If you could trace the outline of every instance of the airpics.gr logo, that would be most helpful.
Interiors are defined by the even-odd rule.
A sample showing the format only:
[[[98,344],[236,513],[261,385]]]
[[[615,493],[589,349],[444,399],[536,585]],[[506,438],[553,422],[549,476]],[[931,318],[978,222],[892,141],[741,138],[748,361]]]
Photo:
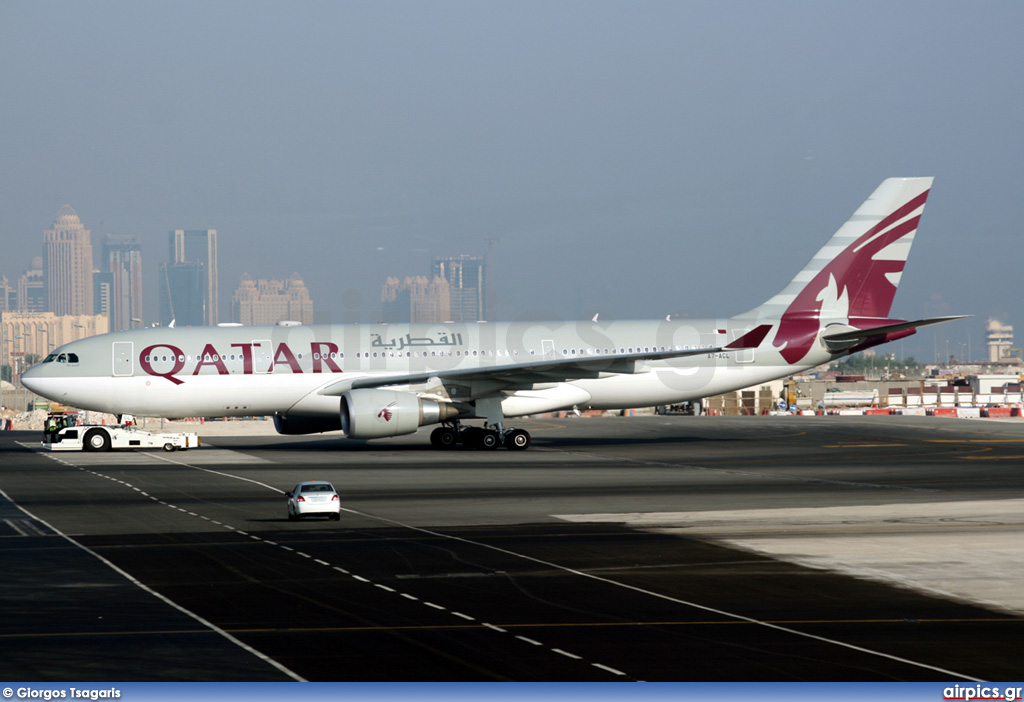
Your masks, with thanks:
[[[397,402],[392,402],[384,407],[377,415],[378,418],[384,419],[384,421],[389,422],[394,415],[394,409],[397,405]]]
[[[943,700],[1001,700],[1012,701],[1021,699],[1022,687],[1004,687],[982,685],[966,686],[957,684],[943,689]]]

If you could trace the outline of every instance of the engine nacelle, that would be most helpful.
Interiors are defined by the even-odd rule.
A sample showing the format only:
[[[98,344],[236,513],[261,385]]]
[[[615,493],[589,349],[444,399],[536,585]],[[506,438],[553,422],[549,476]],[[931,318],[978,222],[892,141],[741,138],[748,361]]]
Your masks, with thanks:
[[[423,399],[412,393],[377,389],[355,389],[343,394],[341,400],[341,426],[347,437],[355,439],[368,439],[390,437],[413,433],[421,426],[438,423],[457,416],[460,411],[452,405]]]

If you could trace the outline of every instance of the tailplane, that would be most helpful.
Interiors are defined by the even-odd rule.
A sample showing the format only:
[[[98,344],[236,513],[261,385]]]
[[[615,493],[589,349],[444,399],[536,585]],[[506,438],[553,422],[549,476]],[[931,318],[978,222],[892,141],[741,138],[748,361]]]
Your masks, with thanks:
[[[901,320],[890,320],[888,316],[934,178],[887,178],[783,290],[762,305],[738,317],[744,320],[779,324],[772,343],[787,362],[796,363],[805,357],[821,330],[830,325],[841,325],[849,329],[864,329],[890,327]],[[912,334],[915,323],[910,323],[898,332],[889,330],[880,333],[884,338],[889,333]]]

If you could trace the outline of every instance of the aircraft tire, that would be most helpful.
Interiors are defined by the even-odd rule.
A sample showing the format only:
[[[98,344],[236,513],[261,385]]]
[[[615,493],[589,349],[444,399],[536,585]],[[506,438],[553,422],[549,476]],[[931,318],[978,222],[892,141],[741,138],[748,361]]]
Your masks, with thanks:
[[[496,431],[490,430],[484,430],[478,440],[478,447],[487,450],[495,450],[501,443],[500,435]]]
[[[454,449],[458,443],[458,436],[454,430],[446,427],[438,427],[432,431],[430,438],[431,443],[435,448],[444,449]]]
[[[85,450],[98,452],[103,451],[109,451],[111,447],[111,443],[110,436],[104,431],[99,429],[95,429],[86,434],[84,441],[84,446]]]
[[[506,435],[503,442],[505,447],[510,450],[525,450],[531,445],[531,436],[526,430],[520,429],[514,429]]]

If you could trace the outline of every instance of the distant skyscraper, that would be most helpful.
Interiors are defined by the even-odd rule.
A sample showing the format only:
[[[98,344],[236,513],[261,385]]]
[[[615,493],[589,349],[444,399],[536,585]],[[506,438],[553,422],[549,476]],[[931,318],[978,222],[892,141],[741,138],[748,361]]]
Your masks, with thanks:
[[[105,316],[108,320],[108,328],[112,319],[113,307],[113,296],[114,282],[113,273],[96,270],[93,274],[93,291],[94,297],[93,306],[95,314]]]
[[[174,322],[176,326],[202,326],[208,324],[207,308],[208,278],[205,265],[200,263],[161,263],[159,272],[160,304],[160,322],[166,325]]]
[[[9,282],[6,276],[0,276],[0,312],[13,311],[16,305],[16,287],[9,284]]]
[[[68,204],[59,210],[52,229],[44,231],[43,266],[46,282],[48,309],[57,315],[93,315],[93,292],[92,288],[93,254],[89,236],[91,231],[85,229],[77,214]]]
[[[460,322],[472,322],[484,320],[486,316],[486,266],[484,257],[462,255],[454,257],[434,257],[432,267],[432,275],[446,279],[450,288],[450,303],[451,321]]]
[[[232,303],[234,321],[249,325],[260,325],[275,324],[280,321],[297,321],[307,325],[313,323],[313,304],[308,290],[297,272],[289,280],[252,279],[248,274],[243,275],[239,286],[234,293]]]
[[[219,321],[218,269],[217,230],[175,230],[170,233],[170,261],[174,264],[202,264],[205,278],[205,324],[214,325]]]
[[[382,321],[394,323],[406,322],[421,323],[452,321],[450,289],[448,281],[440,275],[431,280],[423,276],[405,278],[404,282],[395,277],[388,277],[382,290]]]
[[[33,257],[30,266],[19,279],[17,285],[17,311],[41,313],[47,311],[45,276],[43,270],[43,257]]]
[[[175,319],[177,325],[197,326],[204,325],[216,325],[218,321],[217,232],[213,230],[173,230],[169,236],[169,262],[160,266],[160,321],[166,325]]]
[[[103,242],[101,270],[112,275],[110,327],[113,332],[140,326],[142,321],[131,322],[134,320],[142,320],[142,264],[140,243],[136,237],[107,235]]]

